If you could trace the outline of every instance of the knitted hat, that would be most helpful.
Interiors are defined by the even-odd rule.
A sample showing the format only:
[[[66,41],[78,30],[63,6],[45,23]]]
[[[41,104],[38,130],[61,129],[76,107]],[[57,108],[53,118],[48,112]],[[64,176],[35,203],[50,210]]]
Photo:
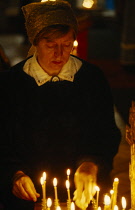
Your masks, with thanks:
[[[58,0],[57,1],[53,1],[39,2],[31,3],[26,5],[22,7],[22,9],[25,19],[25,24],[27,32],[29,39],[29,40],[33,45],[33,42],[36,36],[43,28],[53,25],[61,24],[62,25],[68,25],[72,27],[74,29],[75,33],[77,33],[78,27],[76,18],[70,4],[66,1]]]

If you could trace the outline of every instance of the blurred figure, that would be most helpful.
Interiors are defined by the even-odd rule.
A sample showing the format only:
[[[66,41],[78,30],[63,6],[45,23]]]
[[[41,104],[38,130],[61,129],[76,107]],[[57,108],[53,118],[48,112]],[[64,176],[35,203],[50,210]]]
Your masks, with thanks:
[[[121,64],[124,68],[124,69],[129,71],[131,72],[135,72],[135,20],[134,22],[135,16],[135,1],[133,1],[125,0],[125,3],[123,17],[122,37],[121,44],[121,51],[120,60]],[[121,4],[123,4],[123,1],[121,1]]]
[[[4,71],[9,69],[10,67],[10,62],[4,51],[3,47],[0,45],[0,71]]]

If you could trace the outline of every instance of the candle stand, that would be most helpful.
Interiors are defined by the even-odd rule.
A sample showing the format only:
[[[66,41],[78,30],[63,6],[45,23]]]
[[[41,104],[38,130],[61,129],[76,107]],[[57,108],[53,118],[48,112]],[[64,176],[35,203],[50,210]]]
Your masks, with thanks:
[[[41,204],[41,206],[42,210],[46,210],[47,208],[47,203],[46,199],[42,199]]]
[[[131,210],[135,210],[135,102],[132,102],[132,105],[129,112],[129,126],[126,126],[126,139],[130,146],[131,154],[131,161],[129,165],[129,175],[131,186]]]

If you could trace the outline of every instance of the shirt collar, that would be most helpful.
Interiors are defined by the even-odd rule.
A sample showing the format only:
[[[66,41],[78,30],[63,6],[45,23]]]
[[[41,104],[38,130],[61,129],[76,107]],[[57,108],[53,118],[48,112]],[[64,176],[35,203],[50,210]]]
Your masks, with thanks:
[[[29,58],[25,63],[23,68],[24,72],[25,72],[32,77],[33,77],[38,85],[39,86],[40,86],[49,81],[57,81],[57,78],[56,80],[52,80],[52,76],[48,75],[41,67],[38,63],[36,58],[36,54],[34,54],[33,57]],[[62,80],[66,80],[72,82],[73,82],[74,78],[74,76],[76,73],[80,68],[82,64],[82,62],[78,59],[74,57],[70,56],[68,61],[63,67],[57,76],[62,82]]]

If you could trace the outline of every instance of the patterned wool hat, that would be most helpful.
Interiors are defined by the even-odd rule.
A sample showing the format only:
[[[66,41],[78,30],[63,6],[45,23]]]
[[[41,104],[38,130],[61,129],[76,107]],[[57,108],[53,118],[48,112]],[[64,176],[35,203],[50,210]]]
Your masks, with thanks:
[[[25,24],[27,32],[29,39],[29,40],[33,45],[33,42],[38,33],[44,28],[48,26],[60,24],[64,25],[68,25],[72,27],[77,35],[78,27],[77,20],[73,11],[70,4],[66,1],[58,0],[57,1],[53,1],[39,2],[31,3],[26,5],[22,7],[22,9],[25,19]]]

